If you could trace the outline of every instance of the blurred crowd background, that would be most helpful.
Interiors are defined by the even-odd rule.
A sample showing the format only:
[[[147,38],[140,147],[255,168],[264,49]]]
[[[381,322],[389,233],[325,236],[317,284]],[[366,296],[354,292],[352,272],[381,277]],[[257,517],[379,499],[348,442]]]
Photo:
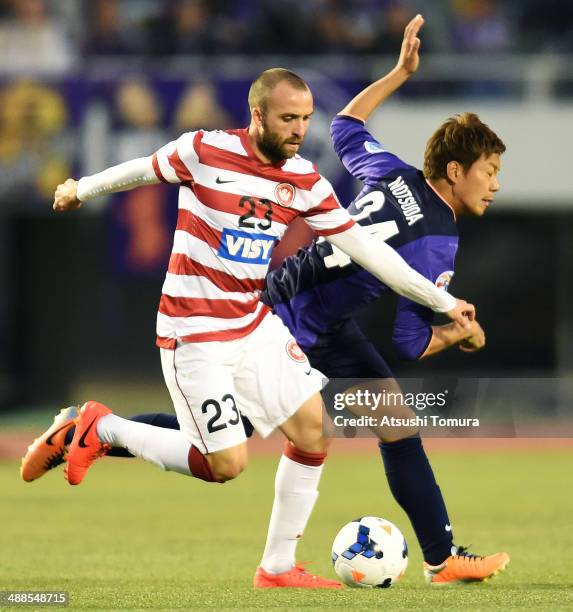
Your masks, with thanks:
[[[170,56],[184,54],[220,55],[230,53],[253,54],[318,54],[331,53],[362,54],[394,52],[401,39],[404,26],[416,10],[425,13],[430,18],[424,37],[424,49],[428,52],[464,53],[571,51],[573,47],[573,28],[563,11],[571,10],[567,3],[559,0],[425,0],[418,2],[407,0],[244,0],[240,2],[230,0],[4,0],[0,4],[2,63],[17,69],[43,67],[54,70],[70,67],[80,59],[107,56]]]
[[[302,154],[318,162],[321,171],[333,182],[343,203],[351,200],[359,187],[346,173],[331,150],[328,131],[331,118],[357,92],[395,63],[406,22],[419,11],[424,15],[421,70],[372,121],[372,130],[387,146],[412,163],[420,164],[425,140],[443,119],[456,112],[477,110],[507,143],[500,198],[485,219],[460,221],[461,248],[452,292],[475,302],[488,338],[488,348],[473,356],[454,350],[424,363],[409,365],[391,359],[392,298],[358,315],[361,323],[383,348],[400,374],[567,376],[573,372],[573,198],[570,167],[573,126],[573,4],[564,0],[241,0],[0,0],[0,409],[83,401],[101,389],[130,389],[136,408],[152,408],[150,386],[163,389],[154,336],[155,314],[176,215],[177,190],[161,185],[94,201],[75,214],[57,216],[50,210],[54,187],[65,178],[94,172],[112,164],[149,153],[187,129],[242,127],[248,120],[246,97],[250,81],[264,68],[283,64],[307,78],[315,95],[316,115]],[[274,263],[312,237],[301,226],[279,247]]]

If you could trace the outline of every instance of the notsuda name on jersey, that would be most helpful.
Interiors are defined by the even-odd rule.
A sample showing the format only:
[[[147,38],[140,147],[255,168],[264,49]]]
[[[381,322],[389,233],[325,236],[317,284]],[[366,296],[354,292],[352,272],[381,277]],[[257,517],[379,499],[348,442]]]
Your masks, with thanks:
[[[270,260],[272,251],[276,238],[264,234],[250,233],[237,230],[228,229],[224,229],[221,238],[221,244],[217,253],[219,257],[235,261],[260,264],[268,264]]]
[[[410,189],[404,181],[401,175],[395,179],[395,180],[388,184],[388,187],[396,199],[404,215],[409,226],[413,225],[418,221],[423,218],[420,207],[417,201],[414,197]]]

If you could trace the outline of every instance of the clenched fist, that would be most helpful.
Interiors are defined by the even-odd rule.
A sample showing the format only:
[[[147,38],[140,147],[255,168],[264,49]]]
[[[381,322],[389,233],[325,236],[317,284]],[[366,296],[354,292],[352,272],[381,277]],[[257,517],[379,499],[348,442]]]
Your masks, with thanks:
[[[484,330],[476,320],[472,320],[470,324],[469,335],[459,343],[459,349],[465,352],[474,352],[479,350],[484,347],[486,343],[486,339]]]
[[[69,177],[64,183],[57,186],[54,197],[53,210],[57,212],[60,212],[72,210],[79,208],[82,204],[77,197],[77,189],[78,181]]]
[[[465,329],[470,330],[470,324],[475,318],[475,309],[474,305],[469,303],[462,299],[456,299],[456,307],[446,313],[448,317]]]

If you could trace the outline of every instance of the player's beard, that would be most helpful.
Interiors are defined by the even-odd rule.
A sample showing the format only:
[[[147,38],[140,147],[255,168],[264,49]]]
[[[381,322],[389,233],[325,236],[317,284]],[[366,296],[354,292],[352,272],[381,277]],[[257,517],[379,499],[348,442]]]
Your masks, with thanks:
[[[291,138],[284,140],[276,133],[272,131],[263,119],[263,132],[257,141],[257,145],[261,152],[274,164],[278,163],[294,156],[297,151],[287,148],[286,145],[294,143],[299,144],[303,143],[301,139]]]

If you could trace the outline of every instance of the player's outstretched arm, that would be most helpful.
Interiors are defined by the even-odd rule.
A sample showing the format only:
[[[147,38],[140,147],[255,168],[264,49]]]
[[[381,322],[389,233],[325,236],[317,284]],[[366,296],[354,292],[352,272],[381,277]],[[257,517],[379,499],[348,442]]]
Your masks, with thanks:
[[[454,345],[458,345],[460,349],[465,352],[474,352],[479,350],[485,346],[486,340],[484,331],[476,319],[470,322],[469,327],[463,327],[454,322],[446,325],[436,326],[432,326],[432,336],[429,344],[424,353],[420,357],[420,359],[436,354]]]
[[[429,308],[436,312],[446,313],[453,320],[465,328],[475,317],[475,310],[474,306],[462,300],[457,299],[437,287],[430,281],[410,267],[402,257],[391,247],[382,241],[377,240],[362,227],[356,224],[346,230],[326,237],[328,241],[343,251],[357,263],[365,268],[391,289],[397,293]]]
[[[419,64],[419,55],[420,41],[418,34],[424,22],[422,15],[418,14],[408,24],[405,29],[404,36],[398,61],[395,67],[385,76],[363,90],[342,109],[339,114],[352,116],[365,122],[376,108],[404,83],[409,77],[417,71]]]
[[[138,186],[159,183],[160,181],[153,168],[152,157],[144,157],[135,159],[109,168],[95,175],[84,177],[77,181],[70,178],[56,188],[54,199],[53,208],[57,213],[76,209],[80,207],[81,203],[102,195],[132,189]]]

